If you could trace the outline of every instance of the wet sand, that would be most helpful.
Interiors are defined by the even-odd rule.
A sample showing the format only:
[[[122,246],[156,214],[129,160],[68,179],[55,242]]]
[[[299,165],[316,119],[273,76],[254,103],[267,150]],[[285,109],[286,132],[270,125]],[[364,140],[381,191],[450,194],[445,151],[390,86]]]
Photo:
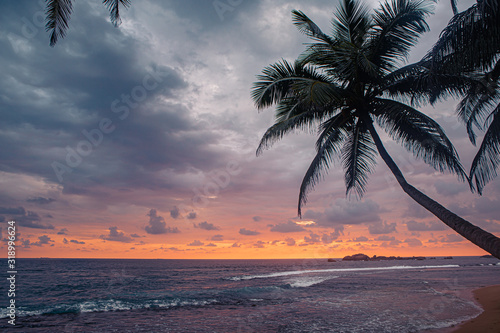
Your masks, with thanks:
[[[484,310],[479,316],[461,324],[457,327],[452,329],[450,332],[457,333],[500,333],[500,285],[496,285],[478,289],[473,291],[474,299],[481,305]]]

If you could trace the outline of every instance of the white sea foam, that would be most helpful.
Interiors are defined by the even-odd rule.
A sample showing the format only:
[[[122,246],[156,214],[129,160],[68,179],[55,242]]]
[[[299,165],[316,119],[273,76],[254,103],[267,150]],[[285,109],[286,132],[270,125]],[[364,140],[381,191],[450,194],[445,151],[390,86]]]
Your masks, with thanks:
[[[267,274],[257,275],[249,275],[233,277],[228,279],[235,281],[246,280],[261,278],[269,278],[296,275],[316,273],[343,272],[368,271],[391,270],[402,270],[421,269],[444,268],[452,268],[461,267],[458,265],[440,265],[438,266],[401,266],[379,267],[348,268],[325,269],[309,270],[294,271],[276,272]]]
[[[291,287],[297,288],[304,287],[309,287],[331,279],[337,278],[340,276],[328,276],[326,277],[298,277],[292,281],[288,281]]]

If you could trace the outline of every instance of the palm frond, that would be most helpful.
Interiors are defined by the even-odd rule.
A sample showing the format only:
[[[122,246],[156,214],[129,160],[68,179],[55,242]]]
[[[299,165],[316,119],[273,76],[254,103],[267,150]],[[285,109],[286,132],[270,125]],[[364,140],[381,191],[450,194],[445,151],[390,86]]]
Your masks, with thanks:
[[[311,128],[329,114],[324,108],[311,106],[310,104],[303,104],[293,98],[289,98],[278,105],[277,112],[277,122],[267,130],[263,136],[257,149],[256,154],[261,155],[265,149],[270,148],[273,144],[281,139],[286,134],[294,130],[297,130]]]
[[[491,122],[486,132],[480,147],[473,161],[470,172],[470,180],[475,183],[478,193],[482,194],[482,190],[487,183],[497,176],[497,170],[500,163],[500,106],[499,104],[492,113],[493,117]]]
[[[436,63],[449,62],[452,67],[457,71],[470,71],[475,69],[488,70],[496,60],[499,51],[498,46],[500,43],[500,12],[498,4],[498,0],[484,0],[478,1],[468,9],[454,16],[448,24],[441,34],[439,39],[433,47],[431,51],[431,55]]]
[[[439,68],[434,67],[431,61],[425,58],[419,62],[405,66],[386,75],[383,79],[382,89],[392,96],[401,96],[410,99],[411,104],[417,106],[423,103],[429,103],[433,104],[439,100],[443,100],[449,97],[459,98],[472,89],[477,90],[482,84],[479,76],[475,74],[459,73],[451,73]]]
[[[333,33],[335,39],[343,42],[347,42],[360,47],[364,40],[367,33],[371,26],[371,17],[369,14],[368,8],[360,2],[352,0],[342,0],[333,20],[332,19]]]
[[[453,14],[455,15],[458,14],[457,1],[458,0],[450,0],[451,5]]]
[[[431,13],[432,9],[429,1],[423,0],[416,0],[412,1],[402,0],[388,0],[381,5],[380,9],[376,10],[374,16],[374,25],[367,40],[366,47],[369,51],[371,61],[387,72],[393,71],[398,61],[406,60],[411,47],[415,45],[420,35],[429,29],[425,19]]]
[[[475,146],[476,142],[476,135],[473,126],[474,126],[481,130],[486,127],[485,125],[488,118],[491,114],[491,110],[494,110],[500,102],[500,89],[489,89],[487,84],[469,89],[467,95],[462,99],[457,107],[457,114],[460,120],[462,120],[466,125],[467,132],[470,140]]]
[[[337,87],[324,75],[298,61],[293,64],[284,60],[264,68],[261,75],[256,77],[260,80],[254,83],[252,94],[252,98],[259,109],[267,107],[277,103],[288,97],[292,96],[297,97],[297,91],[301,91],[305,96],[312,100],[318,99],[323,101],[326,98],[335,98],[336,95],[342,93],[341,89]],[[309,89],[302,89],[309,86]]]
[[[129,8],[131,4],[131,0],[103,0],[103,4],[107,7],[110,12],[110,19],[112,23],[115,27],[118,27],[121,23],[122,22],[120,17],[119,6],[121,5],[125,8]]]
[[[46,10],[46,23],[45,27],[47,32],[50,32],[50,46],[54,47],[59,38],[64,38],[69,25],[69,22],[72,11],[72,0],[48,0]]]
[[[441,172],[447,170],[457,175],[462,180],[466,180],[467,176],[459,160],[458,155],[450,140],[447,137],[439,124],[429,117],[407,105],[396,101],[378,98],[373,104],[374,111],[378,123],[395,141],[399,142],[409,151],[413,153],[415,157],[420,158],[426,163]]]
[[[304,176],[300,187],[298,205],[298,216],[302,215],[301,209],[307,202],[307,194],[322,180],[322,174],[328,170],[332,161],[334,161],[335,157],[340,155],[341,150],[341,146],[346,137],[347,131],[347,123],[342,114],[340,113],[321,124],[321,128],[323,129],[317,142],[317,153]]]
[[[292,16],[293,24],[297,27],[299,31],[311,38],[322,42],[328,44],[332,44],[335,42],[326,34],[306,15],[302,11],[292,10]]]
[[[353,126],[351,131],[349,131],[341,152],[342,158],[342,162],[345,173],[346,195],[351,194],[353,190],[357,198],[361,198],[365,192],[368,176],[372,172],[376,162],[375,156],[377,155],[375,145],[371,136],[366,129],[362,121],[358,119],[358,122]]]

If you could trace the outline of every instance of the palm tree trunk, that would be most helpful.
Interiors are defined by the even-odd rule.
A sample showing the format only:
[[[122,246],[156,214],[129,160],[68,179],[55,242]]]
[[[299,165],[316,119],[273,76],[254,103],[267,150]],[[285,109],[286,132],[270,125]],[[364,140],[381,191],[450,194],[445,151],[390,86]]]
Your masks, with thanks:
[[[388,153],[382,143],[373,125],[371,118],[367,118],[363,119],[374,141],[380,155],[393,174],[405,193],[451,228],[465,238],[497,258],[500,259],[500,238],[470,223],[447,209],[437,202],[430,198],[407,182],[400,170]]]

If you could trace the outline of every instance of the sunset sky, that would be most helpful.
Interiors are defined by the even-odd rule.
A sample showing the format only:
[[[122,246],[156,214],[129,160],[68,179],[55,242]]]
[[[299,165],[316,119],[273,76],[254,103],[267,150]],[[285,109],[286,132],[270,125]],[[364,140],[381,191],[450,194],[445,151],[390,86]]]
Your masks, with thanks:
[[[327,32],[337,1],[234,0],[208,1],[201,0],[133,1],[130,9],[122,11],[122,26],[114,28],[101,1],[75,1],[68,35],[52,48],[44,28],[44,1],[10,1],[2,4],[0,35],[0,213],[1,237],[5,239],[9,219],[17,221],[17,257],[160,258],[334,258],[361,252],[370,255],[480,255],[485,254],[428,213],[405,195],[380,159],[362,200],[346,198],[342,165],[334,165],[321,184],[311,193],[302,219],[297,218],[298,189],[303,176],[314,155],[315,133],[297,133],[286,137],[261,156],[254,156],[261,136],[273,122],[273,108],[258,113],[250,97],[251,85],[264,67],[281,59],[295,60],[308,40],[292,25],[291,9],[302,10]],[[385,144],[409,182],[459,215],[490,232],[500,235],[500,178],[490,183],[481,198],[452,175],[438,173],[383,135]],[[476,151],[454,113],[456,100],[420,108],[441,124],[459,152],[463,165],[468,169]],[[418,60],[429,49],[452,14],[449,1],[440,0],[428,21],[431,28],[412,53],[411,60]],[[467,3],[459,1],[460,9],[467,9]],[[3,241],[2,256],[6,256],[6,247]]]

